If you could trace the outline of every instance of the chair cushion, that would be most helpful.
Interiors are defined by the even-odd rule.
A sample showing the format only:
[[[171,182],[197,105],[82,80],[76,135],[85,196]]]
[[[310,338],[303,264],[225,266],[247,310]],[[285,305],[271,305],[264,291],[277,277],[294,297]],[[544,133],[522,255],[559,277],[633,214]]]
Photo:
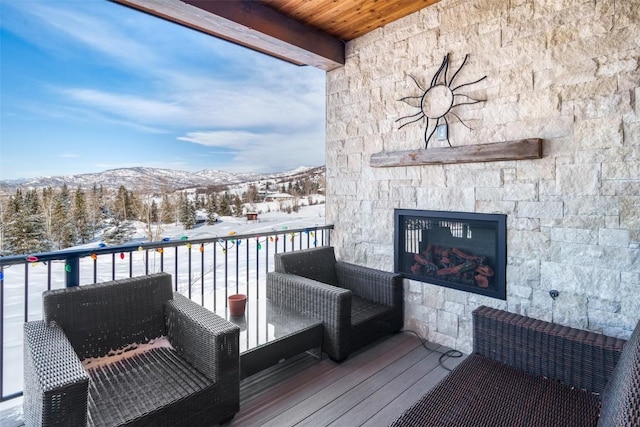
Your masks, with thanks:
[[[390,425],[394,427],[407,426],[453,426],[457,427],[500,426],[521,426],[538,427],[561,426],[566,427],[595,426],[598,421],[600,403],[597,395],[573,388],[559,382],[536,376],[474,353],[464,361],[437,385]]]
[[[640,322],[638,322],[631,336],[624,346],[620,358],[602,395],[602,412],[598,425],[603,427],[614,426],[640,426]]]
[[[203,408],[215,404],[213,383],[202,374],[178,356],[175,350],[168,348],[156,348],[109,364],[89,369],[90,382],[89,387],[89,425],[98,426],[112,426],[121,425],[135,420],[153,424],[169,425],[183,421],[190,413],[199,411]],[[169,413],[163,413],[163,408]]]
[[[371,319],[391,311],[391,307],[385,305],[379,304],[352,294],[351,309],[351,324],[354,326],[365,323]]]

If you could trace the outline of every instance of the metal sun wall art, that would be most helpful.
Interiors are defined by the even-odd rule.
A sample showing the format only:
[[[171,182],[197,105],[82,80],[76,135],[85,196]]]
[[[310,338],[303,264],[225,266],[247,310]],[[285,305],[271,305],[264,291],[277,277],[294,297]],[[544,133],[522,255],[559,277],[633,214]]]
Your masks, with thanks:
[[[408,119],[414,119],[400,125],[398,130],[409,124],[417,122],[424,118],[426,122],[424,136],[425,148],[427,148],[430,140],[443,120],[448,127],[451,116],[455,117],[467,128],[472,129],[452,110],[461,105],[469,105],[484,102],[484,99],[476,99],[464,94],[457,92],[461,88],[478,83],[487,77],[487,75],[475,81],[454,86],[454,81],[466,63],[469,55],[465,55],[464,61],[450,79],[447,78],[449,63],[449,53],[444,58],[441,65],[433,77],[428,88],[424,88],[413,76],[409,76],[423,93],[418,96],[405,97],[399,100],[413,107],[419,108],[419,113],[399,118],[396,122]],[[449,133],[447,131],[446,138],[450,147]],[[467,102],[460,102],[460,98],[466,98]]]

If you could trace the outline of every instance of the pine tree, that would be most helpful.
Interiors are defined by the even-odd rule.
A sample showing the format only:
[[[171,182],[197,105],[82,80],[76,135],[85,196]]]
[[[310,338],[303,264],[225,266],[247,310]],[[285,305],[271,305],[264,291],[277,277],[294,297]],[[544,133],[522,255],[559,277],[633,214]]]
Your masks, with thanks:
[[[14,254],[23,254],[43,252],[50,250],[50,244],[45,232],[44,221],[44,217],[40,209],[39,200],[36,190],[28,191],[24,197],[21,190],[17,189],[15,195],[9,201],[4,220],[5,222],[4,238],[7,251]]]
[[[49,241],[55,241],[54,232],[54,214],[56,202],[56,191],[52,187],[42,188],[42,196],[40,200],[41,210],[44,220],[44,228],[46,236]]]
[[[83,244],[88,242],[93,237],[92,230],[87,211],[87,205],[84,192],[79,186],[75,193],[73,208],[73,218],[77,237]]]
[[[195,206],[192,201],[190,201],[188,197],[183,197],[182,207],[180,215],[180,221],[185,230],[189,230],[193,228],[196,224],[196,210]]]
[[[152,200],[152,202],[150,208],[150,221],[153,223],[157,223],[159,219],[159,210],[157,204],[155,200]]]
[[[216,209],[217,210],[215,195],[211,194],[207,196],[206,210],[207,214],[207,224],[210,225],[215,224],[217,221]]]
[[[74,226],[72,222],[72,218],[69,214],[71,210],[70,194],[65,183],[59,193],[55,196],[53,216],[52,225],[53,223],[53,236],[56,248],[58,249],[63,249],[71,246],[75,243]]]
[[[92,235],[95,236],[96,231],[99,229],[105,216],[104,211],[105,213],[106,208],[104,200],[104,187],[94,184],[88,198],[87,207],[89,222]]]
[[[229,216],[232,214],[230,204],[230,198],[229,193],[225,192],[223,196],[221,197],[218,210],[218,214],[221,216]]]
[[[182,206],[181,215],[181,221],[183,225],[184,229],[191,229],[195,226],[196,220],[196,210],[194,204],[186,197],[184,197]]]
[[[134,228],[130,222],[131,221],[122,221],[118,219],[115,219],[113,228],[104,234],[104,239],[106,243],[116,245],[125,243],[131,240],[134,232]]]

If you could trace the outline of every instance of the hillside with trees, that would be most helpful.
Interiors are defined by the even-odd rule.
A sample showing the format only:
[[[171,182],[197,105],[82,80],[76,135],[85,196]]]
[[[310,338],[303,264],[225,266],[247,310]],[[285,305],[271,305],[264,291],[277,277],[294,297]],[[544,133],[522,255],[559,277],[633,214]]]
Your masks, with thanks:
[[[217,184],[178,190],[166,189],[159,191],[149,191],[142,187],[128,188],[123,184],[116,188],[95,184],[88,189],[80,186],[71,189],[65,184],[59,187],[25,188],[19,187],[13,192],[0,199],[0,255],[37,253],[58,250],[99,240],[109,244],[120,244],[131,240],[135,228],[134,222],[143,223],[147,241],[160,241],[164,224],[181,224],[184,229],[191,229],[198,223],[214,224],[222,216],[240,216],[256,211],[255,204],[271,198],[281,200],[278,209],[289,213],[298,211],[300,197],[307,197],[309,205],[313,203],[313,195],[322,193],[324,186],[324,169],[315,168],[295,173],[284,174],[246,183],[229,185]]]

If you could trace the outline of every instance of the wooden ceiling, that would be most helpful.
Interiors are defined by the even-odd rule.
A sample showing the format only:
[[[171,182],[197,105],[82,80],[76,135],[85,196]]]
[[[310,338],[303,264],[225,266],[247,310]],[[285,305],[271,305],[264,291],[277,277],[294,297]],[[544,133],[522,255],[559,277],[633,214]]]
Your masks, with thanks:
[[[299,65],[310,65],[326,70],[334,69],[344,65],[344,43],[440,1],[438,0],[231,0],[111,0],[198,30],[290,62]]]
[[[439,1],[440,0],[257,0],[261,3],[291,18],[327,33],[344,41],[350,41],[382,26],[420,10]]]

